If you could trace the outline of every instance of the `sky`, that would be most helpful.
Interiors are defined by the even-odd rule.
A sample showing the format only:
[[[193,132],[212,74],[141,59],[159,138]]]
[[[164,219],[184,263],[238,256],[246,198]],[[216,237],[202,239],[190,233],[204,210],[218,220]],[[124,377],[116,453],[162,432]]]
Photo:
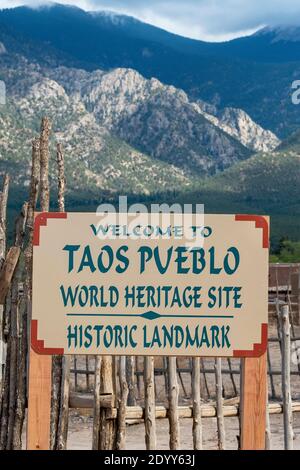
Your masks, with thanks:
[[[295,17],[300,22],[300,0],[165,0],[58,0],[57,3],[72,4],[87,10],[107,10],[130,15],[146,22],[184,36],[211,41],[221,41],[250,34],[266,25],[274,25],[295,24]],[[25,4],[32,6],[42,5],[50,3],[46,0],[0,0],[0,8],[7,8]]]

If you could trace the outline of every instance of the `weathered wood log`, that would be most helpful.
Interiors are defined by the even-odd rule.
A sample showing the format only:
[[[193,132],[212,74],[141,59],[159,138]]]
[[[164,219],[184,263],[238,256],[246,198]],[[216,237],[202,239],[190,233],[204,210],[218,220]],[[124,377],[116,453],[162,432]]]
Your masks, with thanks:
[[[102,356],[96,356],[95,365],[95,370],[94,381],[95,379],[94,388],[94,395],[90,401],[91,408],[94,407],[93,426],[92,449],[97,450],[99,449],[100,433],[100,414],[102,405],[101,400],[101,374]],[[70,399],[70,406],[72,406],[72,393]],[[79,407],[80,403],[76,402],[76,408]],[[112,407],[112,401],[111,403],[111,409]]]
[[[154,361],[153,357],[144,357],[144,383],[145,405],[145,418],[144,422],[145,426],[145,441],[147,450],[156,450],[156,432],[155,409],[155,392]]]
[[[86,368],[86,388],[88,392],[90,389],[90,374],[89,359],[89,355],[87,355],[85,356]],[[69,357],[71,356],[67,356],[65,357]]]
[[[26,390],[24,385],[26,370],[26,364],[23,357],[23,341],[26,336],[26,326],[24,323],[23,313],[21,309],[22,301],[24,306],[24,292],[20,296],[19,287],[19,283],[24,277],[24,265],[20,256],[12,279],[12,286],[11,321],[15,323],[15,329],[11,328],[12,335],[10,336],[15,340],[16,350],[16,365],[15,374],[16,378],[14,379],[15,387],[15,397],[12,397],[11,403],[14,403],[13,422],[9,430],[8,443],[7,447],[16,450],[21,450],[22,446],[22,430],[25,417],[25,410]],[[16,222],[15,231],[15,246],[23,250],[25,240],[28,212],[28,203],[24,203],[21,213]],[[22,330],[25,326],[25,332]]]
[[[94,395],[92,394],[71,392],[70,397],[70,408],[84,409],[86,411],[91,410],[92,412],[94,405]],[[227,400],[223,407],[223,412],[224,418],[238,416],[239,414],[239,403],[232,403],[232,400]],[[201,418],[214,418],[217,416],[216,403],[201,403]],[[145,408],[138,406],[133,407],[127,407],[126,412],[126,419],[144,419],[145,415]],[[111,410],[110,416],[113,419],[117,417],[117,411],[113,404],[113,396],[109,394],[100,396],[101,402],[101,406]],[[193,418],[193,406],[185,406],[178,406],[178,410],[179,418]],[[283,413],[283,406],[281,402],[271,402],[268,406],[269,413],[270,415]],[[168,418],[168,408],[162,405],[156,405],[155,410],[156,419]],[[297,413],[300,412],[300,401],[293,401],[292,408],[293,413]]]
[[[54,451],[57,447],[58,427],[59,420],[59,416],[61,404],[61,391],[62,369],[62,356],[52,356],[52,381],[51,404],[51,416],[50,439],[50,449]]]
[[[3,179],[3,184],[2,191],[0,194],[0,270],[4,262],[6,253],[6,230],[7,208],[7,204],[9,189],[9,185],[10,179],[7,173]]]
[[[75,355],[73,356],[74,364],[74,375],[75,389],[77,392],[78,388],[78,373],[77,360],[77,356]]]
[[[19,331],[18,333],[19,313],[19,300],[18,283],[14,278],[11,293],[11,309],[10,313],[11,317],[11,325],[9,341],[11,342],[10,354],[9,361],[10,372],[9,385],[9,403],[8,412],[9,410],[7,433],[6,450],[12,450],[12,445],[13,433],[15,417],[15,409],[16,403],[17,385],[18,351],[18,339]]]
[[[200,358],[194,357],[192,360],[192,392],[193,414],[193,426],[192,430],[193,436],[193,448],[196,450],[202,450],[203,447],[202,442],[203,437],[202,436],[202,431],[201,408],[201,388],[200,365]]]
[[[18,257],[18,263],[14,270],[11,282],[11,298],[9,316],[10,314],[10,327],[8,339],[9,347],[9,354],[6,360],[6,366],[8,375],[6,384],[9,392],[4,394],[8,402],[6,408],[8,411],[8,415],[5,421],[7,423],[6,436],[2,435],[2,445],[6,450],[21,449],[21,436],[22,426],[24,419],[25,408],[21,406],[22,395],[20,396],[21,391],[18,389],[19,381],[19,374],[23,372],[20,369],[20,362],[21,358],[19,353],[20,349],[20,341],[22,334],[23,320],[20,308],[19,283],[23,276],[23,265]],[[15,228],[15,238],[14,245],[21,251],[24,242],[26,222],[29,204],[25,203],[19,216],[16,221]]]
[[[9,360],[11,352],[11,343],[12,342],[8,341],[7,348],[7,354],[6,361],[4,378],[3,383],[2,400],[1,409],[1,419],[0,442],[0,450],[6,450],[7,436],[8,419],[9,409],[9,389],[10,371]]]
[[[180,449],[180,429],[179,424],[178,403],[179,389],[177,380],[177,376],[176,357],[168,357],[168,373],[169,393],[168,398],[169,406],[168,415],[169,423],[169,427],[170,441],[169,439],[170,450],[176,450]]]
[[[53,358],[53,376],[54,380],[57,384],[57,388],[56,393],[60,395],[60,396],[57,420],[57,432],[55,448],[58,450],[65,450],[67,447],[68,423],[69,417],[69,395],[70,379],[71,359],[70,355],[62,357]],[[64,157],[61,144],[57,144],[57,159],[56,157],[58,173],[58,202],[59,212],[65,212],[65,185],[66,183],[65,176]]]
[[[127,356],[126,359],[126,376],[128,387],[128,406],[135,406],[136,404],[135,383],[135,360],[134,356]]]
[[[120,392],[120,396],[118,402],[118,416],[117,437],[116,446],[117,450],[124,450],[126,445],[126,410],[129,391],[126,374],[126,357],[122,355],[119,359],[119,376]]]
[[[32,142],[32,156],[31,179],[28,210],[27,226],[29,230],[28,248],[32,251],[33,224],[34,222],[34,213],[36,209],[39,194],[40,186],[40,172],[41,174],[40,165],[40,138],[35,138]]]
[[[95,392],[93,396],[91,393],[84,393],[80,392],[70,391],[69,398],[69,407],[77,409],[84,409],[88,410],[93,408],[95,397]],[[113,407],[113,394],[106,394],[104,395],[100,394],[99,386],[100,382],[97,383],[95,383],[95,391],[98,399],[98,392],[99,394],[99,398],[98,400],[101,408],[105,408],[112,409]],[[97,362],[101,362],[100,358]],[[99,367],[99,365],[96,366]]]
[[[22,330],[19,341],[18,362],[17,394],[17,399],[15,417],[15,421],[13,433],[13,449],[22,450],[22,435],[23,427],[25,419],[26,401],[27,395],[26,396],[27,389],[26,385],[27,373],[27,354],[28,350],[27,345],[27,337],[28,333],[27,326],[27,315],[25,299],[23,294],[22,301],[22,312],[20,317],[20,321],[22,321]]]
[[[49,211],[50,203],[49,171],[49,141],[51,130],[51,124],[48,118],[44,117],[41,124],[40,143],[40,184],[41,190],[40,194],[41,206],[41,211]],[[58,426],[60,406],[61,392],[62,358],[59,356],[53,356],[51,360],[52,364],[52,383],[51,394],[50,443],[50,447],[52,450],[57,448],[57,442]]]
[[[51,410],[51,426],[50,443],[51,449],[58,449],[58,439],[60,439],[61,445],[64,449],[66,446],[66,442],[63,442],[63,437],[59,430],[60,425],[64,429],[64,433],[68,428],[68,424],[64,421],[69,418],[65,416],[61,417],[61,410],[68,411],[68,397],[66,402],[62,405],[61,400],[64,396],[64,392],[62,389],[62,368],[63,358],[60,356],[52,356],[52,387]],[[49,164],[49,137],[51,129],[49,121],[45,118],[42,123],[41,136],[41,146],[40,150],[41,156],[41,202],[42,200],[42,194],[45,194],[45,203],[49,205],[49,197],[47,201],[47,191],[49,192],[48,170],[46,165]],[[64,167],[64,160],[61,146],[58,143],[56,159],[58,171],[58,204],[60,212],[64,212],[64,192],[65,188]],[[42,167],[46,175],[43,177]],[[67,369],[70,369],[70,365],[67,363]]]
[[[41,190],[40,195],[41,209],[43,212],[49,210],[50,204],[50,199],[49,176],[49,140],[51,129],[51,125],[50,121],[47,117],[43,117],[41,126],[40,143],[40,188]]]
[[[217,416],[218,443],[219,450],[225,450],[226,446],[225,441],[225,427],[223,411],[223,395],[222,372],[222,361],[220,357],[215,360],[215,368],[216,390]]]
[[[67,448],[68,425],[69,413],[69,407],[70,369],[70,356],[64,356],[62,362],[62,372],[61,393],[60,408],[57,438],[57,450],[66,450]]]
[[[145,421],[145,408],[138,406],[134,407],[127,407],[126,412],[126,421],[139,420]],[[201,416],[203,419],[216,418],[217,415],[216,404],[210,403],[210,404],[201,404]],[[231,417],[235,417],[239,416],[239,405],[224,405],[223,411],[224,415],[224,418]],[[193,417],[193,411],[192,406],[178,406],[178,414],[180,419],[188,418],[189,419]],[[163,419],[168,418],[168,408],[162,405],[157,405],[155,408],[155,415],[156,419]],[[274,403],[270,403],[268,408],[270,415],[279,414],[283,414],[283,408],[282,403],[278,402]],[[85,405],[82,409],[86,412],[89,410],[93,411],[94,397],[90,393],[89,406]],[[109,416],[111,420],[117,418],[117,410],[114,406],[113,408],[106,408],[110,410]],[[292,409],[294,414],[300,412],[300,402],[293,402]]]
[[[12,278],[20,256],[21,250],[20,246],[12,246],[9,250],[0,272],[0,305],[4,305],[5,301],[7,295],[11,284]]]
[[[58,176],[58,203],[60,213],[65,211],[65,190],[66,182],[65,173],[64,156],[62,148],[62,146],[59,142],[57,145],[57,157],[56,162],[57,160]]]
[[[289,309],[288,305],[284,305],[281,309],[281,326],[282,348],[282,387],[283,405],[284,427],[284,444],[285,450],[293,450],[293,423],[292,402],[291,395],[290,372],[290,362],[291,358],[290,355],[291,351],[290,328],[289,313]]]
[[[116,425],[115,418],[111,418],[111,410],[100,408],[100,429],[99,450],[110,450],[115,449],[116,445]],[[115,364],[111,356],[105,356],[102,358],[101,375],[101,394],[112,394],[114,398],[113,399],[114,402],[113,405],[115,408],[115,401],[116,393],[114,380],[115,374]]]
[[[0,270],[2,267],[5,259],[6,253],[6,218],[7,204],[9,185],[9,179],[8,175],[5,175],[3,181],[3,186],[2,191],[0,194]],[[4,317],[4,307],[3,302],[0,305],[0,358],[1,356],[0,364],[0,418],[1,416],[2,403],[3,383],[3,379],[5,360],[5,353],[6,347],[4,331],[5,318]]]
[[[139,356],[135,356],[135,364],[136,376],[137,384],[138,398],[141,398],[141,390],[142,372],[140,371]]]

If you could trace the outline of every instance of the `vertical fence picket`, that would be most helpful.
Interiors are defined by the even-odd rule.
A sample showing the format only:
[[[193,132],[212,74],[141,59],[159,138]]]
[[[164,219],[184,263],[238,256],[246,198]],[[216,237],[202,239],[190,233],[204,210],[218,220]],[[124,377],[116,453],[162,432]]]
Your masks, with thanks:
[[[92,448],[94,450],[99,450],[100,428],[100,411],[101,413],[100,405],[101,383],[101,374],[102,356],[96,356],[95,363],[94,386],[94,400],[93,421],[93,425]]]
[[[218,440],[218,446],[219,450],[225,450],[226,447],[225,442],[225,428],[223,408],[223,393],[222,370],[222,361],[220,357],[215,360],[215,368],[216,390],[216,398],[217,418]]]
[[[122,355],[119,359],[119,376],[120,392],[120,396],[118,402],[118,418],[117,441],[117,450],[124,450],[126,443],[126,413],[127,403],[129,391],[127,379],[126,374],[126,357]]]
[[[202,428],[201,405],[201,388],[200,365],[200,357],[196,357],[192,359],[192,395],[193,417],[193,448],[196,450],[202,450]]]
[[[291,394],[290,371],[290,359],[291,361],[290,352],[291,341],[290,338],[290,332],[289,309],[288,305],[283,305],[281,309],[282,352],[282,385],[283,407],[284,429],[284,445],[286,450],[293,450],[293,422],[292,403]]]
[[[134,356],[127,356],[126,359],[126,376],[128,387],[128,406],[135,406],[136,404],[135,383],[135,361]]]
[[[168,357],[168,375],[169,393],[168,397],[169,401],[168,417],[169,421],[169,426],[170,440],[169,442],[171,450],[176,450],[180,449],[180,435],[179,418],[178,407],[179,389],[177,380],[177,376],[176,357]]]
[[[146,450],[156,450],[156,419],[155,412],[156,414],[155,401],[155,388],[154,384],[155,380],[154,371],[154,361],[153,357],[144,357],[144,383],[145,405],[145,434]]]

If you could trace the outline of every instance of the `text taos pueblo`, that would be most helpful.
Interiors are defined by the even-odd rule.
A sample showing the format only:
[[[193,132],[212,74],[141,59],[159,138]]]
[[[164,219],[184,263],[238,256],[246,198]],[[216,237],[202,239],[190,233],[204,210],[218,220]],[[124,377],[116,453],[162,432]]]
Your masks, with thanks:
[[[136,223],[133,215],[128,214],[129,225],[116,225],[114,215],[103,214],[103,223],[99,214],[76,213],[41,213],[35,217],[33,263],[33,306],[31,340],[33,349],[40,354],[97,354],[213,356],[259,356],[265,351],[267,334],[268,219],[262,216],[240,215],[204,215],[202,227],[184,220],[179,224],[174,213],[167,223],[162,215],[155,226],[148,224],[147,214],[140,214]],[[191,236],[187,237],[186,222]]]

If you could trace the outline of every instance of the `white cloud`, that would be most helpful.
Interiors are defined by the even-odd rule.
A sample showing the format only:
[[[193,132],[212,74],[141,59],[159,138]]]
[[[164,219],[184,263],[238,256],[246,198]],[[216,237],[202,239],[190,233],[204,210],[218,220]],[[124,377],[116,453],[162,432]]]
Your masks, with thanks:
[[[209,40],[224,40],[251,33],[263,25],[286,24],[294,24],[298,17],[300,22],[300,4],[299,0],[247,0],[57,0],[61,3],[67,4],[71,3],[86,10],[110,10],[134,16],[142,20],[176,33],[186,36]],[[50,3],[44,0],[0,0],[0,7],[13,7],[23,4],[35,6]]]

